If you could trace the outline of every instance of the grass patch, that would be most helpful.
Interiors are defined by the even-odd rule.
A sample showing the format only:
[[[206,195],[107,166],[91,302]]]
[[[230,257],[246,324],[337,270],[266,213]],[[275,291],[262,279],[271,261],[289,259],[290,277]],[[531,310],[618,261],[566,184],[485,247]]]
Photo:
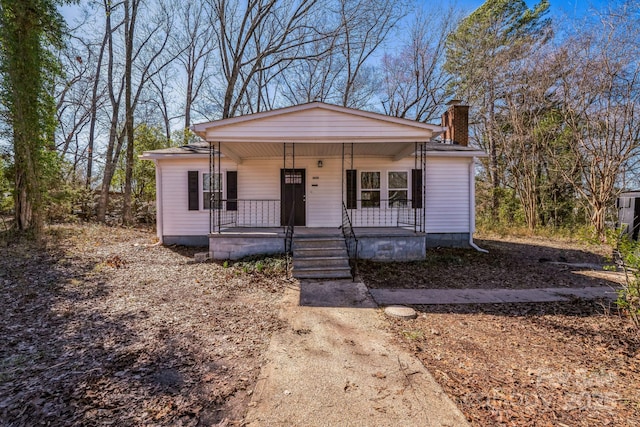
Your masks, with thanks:
[[[232,269],[237,274],[258,274],[266,276],[277,276],[286,274],[286,259],[284,255],[280,255],[276,256],[250,256],[237,261],[226,260],[219,264],[226,269]]]

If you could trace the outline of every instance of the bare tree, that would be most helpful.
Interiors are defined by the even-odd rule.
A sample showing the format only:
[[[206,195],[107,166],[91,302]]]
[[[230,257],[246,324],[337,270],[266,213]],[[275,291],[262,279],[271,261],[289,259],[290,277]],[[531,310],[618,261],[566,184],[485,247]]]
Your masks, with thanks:
[[[383,75],[381,96],[383,108],[386,114],[403,118],[410,118],[423,122],[434,120],[448,97],[448,86],[451,76],[443,70],[444,56],[447,37],[456,27],[460,19],[460,14],[455,8],[451,7],[443,12],[439,9],[421,10],[416,13],[407,32],[409,37],[399,48],[398,54],[386,54],[382,60],[382,69]]]
[[[526,224],[530,230],[534,230],[538,225],[546,187],[554,184],[553,175],[549,170],[549,154],[566,156],[566,151],[561,150],[563,146],[561,104],[555,95],[561,77],[566,70],[565,56],[550,49],[534,52],[523,60],[519,65],[517,78],[513,78],[504,96],[504,101],[496,118],[497,124],[501,130],[496,136],[498,144],[503,147],[505,170],[505,185],[513,188],[522,207]]]
[[[297,104],[318,101],[339,104],[342,99],[337,89],[341,71],[344,69],[344,58],[338,54],[336,46],[339,34],[337,29],[326,29],[327,33],[335,32],[334,34],[322,40],[309,44],[304,47],[307,53],[306,58],[292,63],[284,70],[279,79],[279,84],[282,88],[280,94],[291,104]]]
[[[337,0],[337,13],[339,17],[341,26],[341,38],[337,44],[342,53],[344,60],[344,68],[340,90],[342,95],[341,104],[348,107],[361,108],[367,105],[377,90],[376,83],[373,79],[371,65],[368,65],[369,60],[373,54],[382,44],[401,18],[407,14],[406,5],[403,0]]]
[[[74,174],[80,162],[86,154],[86,146],[81,147],[77,144],[78,136],[90,122],[91,112],[91,85],[93,67],[90,47],[68,43],[68,47],[61,51],[60,62],[65,73],[62,80],[58,85],[56,96],[56,113],[58,125],[56,149],[60,156],[64,158],[68,156],[72,150],[74,151],[73,162],[73,170]]]
[[[179,17],[177,26],[174,30],[171,49],[174,51],[185,77],[184,100],[184,129],[188,129],[192,121],[192,106],[199,96],[209,75],[210,67],[213,62],[213,53],[215,49],[215,38],[213,29],[208,18],[211,16],[211,3],[194,0],[186,0],[179,5],[177,13]],[[186,143],[188,136],[185,132],[184,141]]]
[[[131,224],[133,220],[132,197],[132,184],[135,147],[134,122],[134,115],[142,94],[153,77],[161,72],[175,59],[176,53],[169,55],[164,54],[168,44],[173,24],[172,16],[163,2],[156,3],[154,10],[147,9],[146,21],[142,26],[137,20],[143,0],[124,0],[124,33],[125,55],[124,73],[125,85],[125,131],[127,142],[125,176],[122,219],[125,224]],[[134,65],[136,69],[136,76],[132,75]],[[142,30],[138,36],[138,30]]]
[[[322,36],[314,31],[312,13],[318,0],[250,0],[244,5],[229,0],[209,0],[212,5],[212,24],[215,29],[219,54],[221,73],[220,85],[222,94],[222,100],[220,108],[223,118],[231,117],[248,110],[246,103],[259,99],[254,96],[249,99],[245,97],[258,73],[276,69],[280,64],[301,57],[301,47]]]
[[[172,28],[172,17],[162,0],[150,5],[142,0],[126,0],[115,5],[105,0],[104,6],[106,27],[110,28],[107,46],[107,86],[110,102],[110,128],[106,151],[106,157],[98,207],[98,220],[105,221],[109,197],[109,191],[122,149],[126,146],[126,170],[133,164],[134,148],[134,121],[135,113],[142,96],[149,87],[149,81],[172,62],[176,57],[168,54],[166,48]],[[126,224],[132,220],[131,199],[130,185],[125,184],[123,220]],[[141,13],[145,13],[145,21],[138,21],[137,18]],[[115,78],[116,73],[121,73],[120,77]],[[127,184],[131,184],[131,173]],[[120,104],[124,95],[124,105]]]
[[[114,70],[117,58],[114,52],[114,34],[123,22],[113,22],[116,10],[111,2],[107,0],[103,0],[103,8],[105,23],[105,32],[107,55],[107,76],[106,84],[110,110],[109,131],[107,145],[105,155],[106,156],[100,194],[97,211],[97,217],[98,221],[105,221],[109,198],[109,193],[111,181],[115,172],[124,140],[124,134],[118,127],[120,116],[120,103],[122,96],[124,85],[124,78],[122,77],[116,81],[114,77]],[[89,140],[93,141],[92,136]]]
[[[637,2],[626,2],[618,8],[600,16],[598,20],[582,27],[579,34],[570,39],[565,46],[569,72],[563,77],[561,90],[564,106],[563,113],[572,141],[574,167],[577,175],[565,172],[565,178],[573,182],[576,190],[586,201],[591,217],[591,223],[600,238],[604,237],[606,210],[620,190],[620,183],[626,167],[637,155],[640,142],[640,45],[640,30],[638,24],[640,9]]]

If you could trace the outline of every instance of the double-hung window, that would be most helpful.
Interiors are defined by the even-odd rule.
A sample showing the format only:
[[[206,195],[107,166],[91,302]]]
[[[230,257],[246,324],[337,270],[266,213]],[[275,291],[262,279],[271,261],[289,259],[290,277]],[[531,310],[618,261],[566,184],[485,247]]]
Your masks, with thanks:
[[[406,207],[408,198],[408,174],[405,170],[401,172],[391,171],[388,174],[388,201],[389,207]]]
[[[380,207],[380,189],[381,187],[380,172],[361,172],[361,208],[376,208]]]
[[[222,174],[218,173],[214,174],[212,178],[211,173],[203,173],[203,186],[202,184],[203,192],[203,209],[221,209],[222,205]]]

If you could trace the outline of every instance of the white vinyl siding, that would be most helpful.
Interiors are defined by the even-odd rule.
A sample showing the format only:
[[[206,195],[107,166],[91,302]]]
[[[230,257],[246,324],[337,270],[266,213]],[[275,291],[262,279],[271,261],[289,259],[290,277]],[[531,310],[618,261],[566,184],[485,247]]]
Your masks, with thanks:
[[[468,232],[470,224],[469,162],[471,158],[455,157],[427,158],[425,181],[426,232],[431,233]],[[194,170],[200,171],[200,184],[202,184],[202,175],[209,172],[208,157],[184,159],[160,159],[162,201],[161,214],[163,236],[174,236],[207,235],[209,231],[209,211],[204,209],[200,198],[200,211],[188,211],[187,171]],[[295,158],[295,169],[305,169],[306,199],[306,226],[311,227],[339,227],[342,221],[342,201],[347,199],[341,196],[343,180],[342,159],[332,157]],[[269,222],[273,226],[280,225],[280,175],[283,164],[283,159],[246,160],[239,165],[224,157],[221,164],[224,184],[226,170],[238,170],[238,215],[246,214],[241,212],[242,202],[248,200],[270,200],[277,201],[269,212],[256,209],[247,213],[254,216],[256,223],[260,220]],[[389,172],[406,172],[408,181],[407,196],[411,194],[411,171],[415,166],[414,159],[409,157],[396,162],[383,158],[355,158],[352,168],[358,170],[358,198],[360,198],[360,172],[365,171],[380,171],[381,198],[385,200],[389,191]],[[352,211],[361,215],[366,211],[374,211],[380,208],[353,209]],[[354,226],[366,226],[354,218]],[[394,226],[397,222],[395,217],[387,225]],[[323,159],[323,167],[318,169],[317,162]],[[222,198],[227,197],[223,191]]]
[[[161,159],[157,161],[161,165],[162,181],[161,189],[162,193],[162,228],[164,236],[203,236],[209,234],[209,210],[203,208],[203,175],[209,172],[209,161],[207,156],[201,159],[197,158],[185,159]],[[188,185],[187,181],[188,171],[199,171],[199,210],[188,211]],[[236,164],[223,159],[222,164],[223,173],[227,170],[236,170]]]
[[[241,223],[247,225],[262,223],[267,226],[280,226],[280,217],[281,213],[280,202],[280,172],[282,165],[282,160],[266,160],[246,161],[238,166],[238,218]]]
[[[306,170],[306,210],[307,227],[336,227],[340,226],[342,219],[342,199],[341,195],[342,181],[341,175],[342,165],[342,160],[339,158],[323,158],[323,167],[318,169],[317,164],[318,158],[308,158],[306,159],[296,160],[296,168],[299,162]]]
[[[470,224],[470,206],[471,196],[469,192],[469,158],[432,158],[427,160],[426,175],[426,233],[446,233],[469,232]]]

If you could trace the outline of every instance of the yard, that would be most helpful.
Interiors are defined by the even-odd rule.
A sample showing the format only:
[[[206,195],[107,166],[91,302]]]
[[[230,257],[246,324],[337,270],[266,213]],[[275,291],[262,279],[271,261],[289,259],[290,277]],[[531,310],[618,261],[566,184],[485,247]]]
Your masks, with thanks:
[[[390,327],[407,348],[412,349],[474,426],[640,426],[640,336],[609,302],[577,300],[569,303],[418,306],[419,318],[409,321],[390,321]],[[602,262],[607,249],[570,242],[535,239],[506,239],[478,240],[480,246],[490,250],[488,254],[464,250],[438,249],[430,251],[427,261],[407,264],[387,264],[365,263],[362,268],[366,284],[375,287],[410,286],[420,288],[511,288],[613,286],[622,279],[621,274],[588,269]]]
[[[51,227],[44,251],[23,243],[1,243],[0,284],[3,296],[0,300],[0,337],[0,425],[193,425],[240,424],[262,362],[262,356],[272,332],[282,327],[276,315],[281,292],[287,284],[281,259],[230,266],[193,263],[194,251],[182,248],[154,246],[153,232],[91,225]]]
[[[0,287],[2,291],[0,326],[0,424],[5,425],[242,425],[271,334],[283,327],[277,315],[283,288],[294,285],[285,277],[282,259],[267,259],[235,264],[193,263],[194,249],[156,246],[152,231],[88,225],[51,226],[44,248],[0,237]],[[420,307],[418,320],[388,322],[403,346],[416,354],[475,426],[496,425],[602,425],[623,426],[640,424],[640,337],[611,305],[576,301],[571,303]],[[560,242],[494,239],[478,242],[490,250],[489,254],[456,250],[433,250],[426,262],[410,264],[363,264],[363,275],[368,286],[483,287],[610,286],[617,275],[568,265],[601,263],[603,253],[599,249]]]

